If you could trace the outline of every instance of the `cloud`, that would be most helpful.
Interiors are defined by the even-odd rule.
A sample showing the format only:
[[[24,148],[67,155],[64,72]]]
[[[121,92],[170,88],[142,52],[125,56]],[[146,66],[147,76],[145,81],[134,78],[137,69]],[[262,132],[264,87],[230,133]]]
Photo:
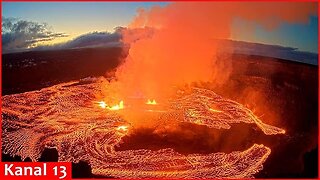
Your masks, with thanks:
[[[67,42],[56,45],[50,47],[48,48],[68,49],[75,48],[90,47],[109,46],[117,46],[120,44],[121,34],[117,31],[116,31],[112,33],[106,32],[94,32],[82,35],[79,36],[74,39]]]
[[[69,36],[64,33],[57,33],[52,31],[50,26],[45,23],[40,23],[31,21],[21,20],[14,18],[10,18],[2,17],[2,48],[3,53],[13,52],[25,50],[27,48],[34,47],[37,43],[41,42],[54,40],[56,38]]]
[[[54,45],[40,46],[33,48],[33,50],[42,50],[65,49],[83,48],[94,47],[115,47],[124,46],[123,39],[122,39],[124,35],[130,34],[131,40],[130,38],[130,42],[134,42],[147,37],[151,37],[154,31],[154,29],[146,27],[144,28],[129,29],[125,27],[116,27],[112,33],[108,32],[93,32],[81,35],[69,41]]]
[[[97,32],[93,32],[95,33],[91,33],[83,35],[80,36],[71,41],[70,41],[63,45],[67,48],[74,48],[90,46],[95,46],[104,45],[108,43],[115,42],[119,42],[120,38],[121,37],[119,33],[98,32]]]

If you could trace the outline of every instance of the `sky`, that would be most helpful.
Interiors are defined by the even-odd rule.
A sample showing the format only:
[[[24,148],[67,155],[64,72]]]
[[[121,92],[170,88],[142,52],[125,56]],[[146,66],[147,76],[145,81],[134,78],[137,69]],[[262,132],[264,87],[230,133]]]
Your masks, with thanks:
[[[59,32],[68,34],[68,36],[56,38],[51,41],[47,41],[47,43],[54,43],[63,42],[74,38],[82,34],[98,31],[107,31],[112,32],[115,27],[123,26],[123,27],[127,26],[136,14],[137,9],[141,7],[145,8],[149,8],[154,5],[166,6],[167,2],[82,2],[2,2],[2,16],[7,18],[11,17],[34,22],[46,23],[51,27],[54,32]],[[318,53],[318,17],[314,16],[311,16],[308,23],[304,24],[293,24],[283,23],[277,28],[271,30],[265,29],[258,24],[253,24],[252,29],[253,30],[247,31],[245,27],[249,22],[242,19],[235,19],[232,26],[233,32],[232,30],[231,39],[236,40],[284,46],[297,48],[301,51],[304,51]]]
[[[46,23],[52,27],[54,31],[63,32],[70,36],[63,38],[59,41],[63,41],[67,39],[74,38],[79,35],[95,31],[113,31],[115,27],[128,25],[136,14],[137,9],[141,7],[148,8],[154,5],[164,5],[167,3],[145,2],[141,3],[137,2],[2,2],[2,17],[11,17],[43,23]]]

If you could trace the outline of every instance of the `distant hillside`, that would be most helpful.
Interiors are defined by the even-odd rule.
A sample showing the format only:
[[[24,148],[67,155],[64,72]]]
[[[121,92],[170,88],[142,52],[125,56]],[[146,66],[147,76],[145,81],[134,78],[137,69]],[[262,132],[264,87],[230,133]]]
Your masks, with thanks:
[[[23,92],[38,89],[62,82],[76,80],[90,76],[103,76],[107,71],[117,67],[125,55],[123,52],[122,48],[116,47],[118,48],[89,48],[75,49],[61,50],[39,51],[22,52],[18,53],[4,54],[2,56],[2,94],[9,94]]]
[[[124,59],[127,56],[128,50],[120,47],[97,47],[95,48],[82,48],[62,50],[35,51],[5,54],[2,55],[2,95],[18,93],[39,89],[63,82],[80,79],[91,76],[103,76],[107,71],[114,70]],[[240,61],[246,64],[251,61],[266,64],[277,62],[277,66],[285,67],[291,64],[297,64],[297,63],[275,58],[252,55],[241,55],[242,53],[234,53],[232,57],[234,67],[238,66],[236,61]],[[311,66],[306,64],[298,63],[299,64],[294,66],[301,68]],[[264,69],[258,68],[262,71]],[[316,67],[311,69],[317,69]],[[235,71],[238,68],[234,68]]]
[[[299,62],[308,64],[317,65],[318,65],[318,54],[315,53],[299,51],[298,49],[290,47],[286,47],[275,45],[270,45],[257,43],[253,43],[241,41],[225,40],[219,40],[220,46],[222,47],[221,50],[230,53],[240,54],[251,55],[255,55],[267,57],[277,58]]]

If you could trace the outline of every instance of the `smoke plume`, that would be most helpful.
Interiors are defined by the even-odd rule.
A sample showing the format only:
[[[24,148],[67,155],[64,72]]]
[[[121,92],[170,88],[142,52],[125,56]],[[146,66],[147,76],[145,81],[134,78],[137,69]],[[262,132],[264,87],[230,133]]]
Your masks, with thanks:
[[[188,84],[195,82],[203,82],[210,81],[220,85],[226,82],[232,69],[230,60],[226,57],[219,54],[219,49],[223,48],[214,40],[219,39],[228,39],[230,36],[232,22],[235,17],[258,23],[271,31],[283,22],[294,23],[307,23],[310,15],[316,14],[317,10],[317,3],[296,3],[276,2],[272,3],[260,2],[193,2],[186,2],[184,3],[171,3],[164,7],[155,6],[150,9],[139,9],[137,15],[128,27],[128,30],[135,29],[146,30],[144,34],[140,32],[142,35],[137,38],[135,34],[125,30],[123,32],[123,42],[130,44],[129,54],[125,62],[117,71],[117,77],[121,86],[118,91],[123,98],[131,96],[140,96],[151,98],[159,99],[170,94],[172,87]]]

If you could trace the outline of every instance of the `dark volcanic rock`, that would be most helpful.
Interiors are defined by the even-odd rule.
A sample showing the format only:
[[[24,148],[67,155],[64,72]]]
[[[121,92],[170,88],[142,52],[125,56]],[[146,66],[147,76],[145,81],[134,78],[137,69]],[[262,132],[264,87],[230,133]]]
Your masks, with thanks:
[[[40,89],[46,87],[63,82],[74,80],[78,80],[90,76],[101,76],[105,75],[106,71],[111,70],[118,66],[126,55],[125,51],[119,47],[113,48],[90,48],[61,50],[26,52],[7,54],[2,54],[2,95],[11,94]]]

